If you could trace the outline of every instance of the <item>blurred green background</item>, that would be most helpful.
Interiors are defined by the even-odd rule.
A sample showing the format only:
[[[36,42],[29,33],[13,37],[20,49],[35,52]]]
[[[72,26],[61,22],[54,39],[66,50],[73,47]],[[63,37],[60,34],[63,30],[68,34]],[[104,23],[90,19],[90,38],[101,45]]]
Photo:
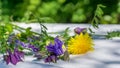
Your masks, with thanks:
[[[95,10],[97,6],[97,4],[101,4],[107,7],[105,8],[103,8],[104,14],[101,21],[101,24],[119,24],[120,22],[120,0],[0,0],[0,21],[6,20],[22,22],[37,22],[36,19],[37,16],[43,20],[42,22],[54,23],[58,22],[56,23],[90,23],[90,22],[94,15]]]

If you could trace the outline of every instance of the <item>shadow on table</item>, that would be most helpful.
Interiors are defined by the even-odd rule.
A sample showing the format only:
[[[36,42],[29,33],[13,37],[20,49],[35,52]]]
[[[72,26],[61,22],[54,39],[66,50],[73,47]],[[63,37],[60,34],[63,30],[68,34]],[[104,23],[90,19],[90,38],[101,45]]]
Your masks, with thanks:
[[[38,63],[33,61],[31,62],[26,62],[26,63],[31,65],[32,67],[30,68],[63,68],[61,67],[49,64]]]
[[[96,44],[100,44],[95,46],[97,46],[97,49],[96,47],[95,51],[87,53],[88,54],[83,55],[75,56],[71,58],[70,63],[77,63],[75,64],[79,63],[81,66],[83,64],[87,66],[93,66],[89,68],[109,68],[109,66],[114,66],[111,68],[120,68],[120,44],[119,46],[120,42],[119,43],[120,40],[100,40],[95,42],[101,42]]]
[[[20,62],[16,65],[12,65],[12,64],[7,65],[6,63],[0,63],[0,68],[63,68],[61,67],[49,64],[38,63],[36,62],[30,61],[26,61],[24,62]]]
[[[94,35],[91,37],[95,40],[105,40],[106,38],[106,36],[104,35]]]

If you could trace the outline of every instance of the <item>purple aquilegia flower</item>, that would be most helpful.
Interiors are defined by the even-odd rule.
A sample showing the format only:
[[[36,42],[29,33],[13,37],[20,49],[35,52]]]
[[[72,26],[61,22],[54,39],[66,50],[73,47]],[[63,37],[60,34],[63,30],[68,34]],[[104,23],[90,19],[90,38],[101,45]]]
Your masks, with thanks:
[[[8,55],[4,55],[4,60],[5,60],[7,64],[11,63],[15,65],[19,62],[22,61],[23,56],[24,58],[24,53],[21,51],[17,51],[19,50],[15,49],[13,54],[9,49],[8,51]]]
[[[53,55],[50,56],[49,56],[45,59],[45,63],[50,62],[48,63],[53,62],[55,63],[57,60],[57,56]]]
[[[79,34],[85,30],[87,29],[85,28],[76,27],[74,30],[75,33]]]
[[[14,54],[16,58],[18,61],[22,61],[21,57],[22,58],[24,58],[24,52],[20,51],[17,50],[19,49],[15,49],[14,52]]]
[[[62,41],[58,39],[58,38],[57,36],[54,40],[54,44],[50,43],[47,47],[47,50],[52,53],[53,53],[58,56],[64,53],[63,49],[62,48],[63,42]]]
[[[15,65],[18,63],[16,62],[19,62],[15,56],[14,54],[10,53],[9,54],[10,62]]]

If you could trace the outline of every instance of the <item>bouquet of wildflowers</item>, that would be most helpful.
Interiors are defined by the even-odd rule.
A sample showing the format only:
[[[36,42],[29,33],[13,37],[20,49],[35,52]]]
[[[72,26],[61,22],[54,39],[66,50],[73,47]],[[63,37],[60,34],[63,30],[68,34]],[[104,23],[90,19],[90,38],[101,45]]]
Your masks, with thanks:
[[[39,60],[43,58],[45,63],[49,63],[51,62],[55,63],[58,61],[56,60],[61,60],[68,61],[70,59],[69,55],[72,54],[76,55],[77,54],[84,54],[90,51],[94,50],[94,45],[93,41],[91,37],[87,31],[87,28],[76,27],[73,31],[76,33],[72,36],[69,35],[69,28],[68,28],[63,32],[57,36],[55,37],[51,36],[47,31],[47,27],[40,23],[39,23],[41,28],[40,31],[41,29],[40,33],[38,33],[31,31],[31,27],[27,28],[26,29],[18,26],[11,23],[0,23],[0,54],[2,54],[3,60],[4,62],[5,60],[6,64],[13,63],[11,64],[15,65],[19,62],[23,62],[24,56],[29,54],[25,51],[27,50],[35,57]],[[91,22],[91,24],[95,29],[99,28],[98,25],[100,23],[99,19],[100,21],[102,18],[103,13],[102,8],[105,8],[105,6],[100,4],[98,4],[96,9],[94,13],[94,16]],[[40,19],[33,15],[36,19],[37,18],[38,22],[42,22],[41,21]],[[88,28],[91,33],[95,33],[89,28]],[[16,31],[17,29],[17,33]],[[114,35],[113,33],[112,35]]]
[[[45,63],[49,63],[51,62],[56,63],[58,59],[59,61],[60,59],[66,61],[70,59],[69,55],[72,54],[84,54],[94,49],[93,46],[94,46],[93,41],[91,37],[88,33],[86,28],[83,28],[77,27],[74,29],[75,35],[73,36],[69,36],[68,28],[61,34],[55,37],[52,36],[47,33],[47,27],[40,23],[41,31],[41,33],[36,33],[32,31],[30,27],[25,29],[20,27],[16,25],[11,24],[6,23],[8,24],[0,24],[0,53],[3,54],[3,60],[7,63],[5,64],[13,63],[11,64],[15,65],[19,62],[23,62],[24,56],[27,55],[26,50],[30,51],[30,55],[31,54],[39,60],[43,58]],[[19,31],[16,34],[15,30]]]

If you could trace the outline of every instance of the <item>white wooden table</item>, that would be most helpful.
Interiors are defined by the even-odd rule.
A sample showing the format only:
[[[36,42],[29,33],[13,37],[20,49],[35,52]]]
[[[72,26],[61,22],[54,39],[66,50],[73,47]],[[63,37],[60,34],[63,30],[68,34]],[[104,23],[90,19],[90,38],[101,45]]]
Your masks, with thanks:
[[[27,56],[26,55],[25,60],[24,62],[20,62],[15,66],[11,64],[7,65],[4,63],[0,62],[0,68],[120,68],[120,38],[115,39],[111,40],[108,40],[104,38],[96,37],[94,39],[95,47],[95,51],[87,53],[88,54],[80,55],[71,55],[70,58],[71,58],[69,62],[65,62],[60,60],[56,63],[44,63],[44,61],[43,60],[39,61],[35,61],[35,58],[31,57],[32,56]],[[59,32],[64,30],[65,28],[70,27],[70,30],[72,30],[76,27],[85,27],[87,28],[91,25],[79,24],[45,24],[48,28],[48,32]],[[120,25],[100,25],[100,28],[96,30],[94,29],[93,29],[96,33],[97,34],[105,35],[108,32],[106,31],[120,30]],[[41,31],[38,29],[40,29],[38,25],[39,24],[20,24],[19,26],[25,27],[25,28],[29,26],[30,26],[34,29],[32,30],[38,32]],[[73,31],[70,31],[70,34],[73,35]]]

